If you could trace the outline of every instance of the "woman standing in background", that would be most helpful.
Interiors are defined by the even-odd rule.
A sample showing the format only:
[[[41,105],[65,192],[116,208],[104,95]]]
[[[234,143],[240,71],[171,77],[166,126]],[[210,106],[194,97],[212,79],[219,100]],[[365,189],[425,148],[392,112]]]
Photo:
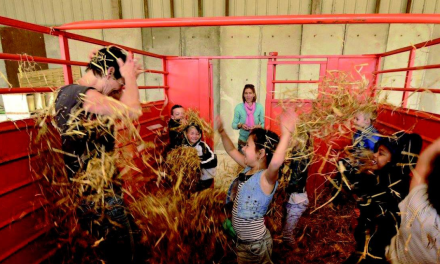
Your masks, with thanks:
[[[254,128],[264,128],[264,109],[261,104],[256,102],[257,98],[254,85],[250,84],[246,84],[243,90],[242,97],[243,103],[238,104],[235,108],[234,113],[234,117],[232,125],[232,129],[239,130],[238,149],[241,153],[243,148],[246,144],[250,131]]]

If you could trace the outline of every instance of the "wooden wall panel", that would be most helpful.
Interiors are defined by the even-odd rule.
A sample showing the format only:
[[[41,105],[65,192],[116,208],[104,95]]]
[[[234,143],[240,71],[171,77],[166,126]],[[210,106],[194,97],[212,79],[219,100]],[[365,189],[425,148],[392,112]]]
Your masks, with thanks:
[[[4,53],[19,54],[23,54],[25,53],[30,55],[37,56],[46,57],[45,44],[43,34],[33,32],[29,31],[6,27],[0,29],[1,40],[3,51]],[[10,83],[15,87],[19,87],[18,79],[17,75],[19,71],[18,70],[18,61],[5,61],[7,77]],[[43,69],[48,69],[47,64],[38,64]]]

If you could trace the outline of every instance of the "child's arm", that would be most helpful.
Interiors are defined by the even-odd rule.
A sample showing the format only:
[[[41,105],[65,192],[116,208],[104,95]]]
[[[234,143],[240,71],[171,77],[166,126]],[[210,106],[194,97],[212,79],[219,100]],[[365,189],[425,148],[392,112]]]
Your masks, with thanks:
[[[413,172],[413,176],[410,185],[410,191],[418,185],[427,183],[426,179],[427,179],[428,175],[432,172],[434,165],[433,163],[438,155],[440,155],[440,138],[435,141],[423,151],[419,158],[414,171]]]
[[[213,151],[210,148],[205,142],[201,141],[200,143],[204,145],[204,148],[201,163],[201,168],[208,169],[217,167],[217,158]]]
[[[281,122],[280,123],[282,132],[280,140],[270,163],[267,169],[264,173],[265,178],[270,185],[275,185],[278,178],[278,172],[280,168],[284,162],[286,152],[289,145],[290,140],[291,136],[291,133],[295,130],[296,126],[297,115],[293,113],[293,115],[285,113],[281,118]]]
[[[226,151],[230,157],[234,159],[240,166],[245,167],[246,167],[244,155],[243,155],[237,150],[229,137],[226,133],[223,127],[223,124],[221,119],[218,115],[218,117],[216,117],[216,122],[217,128],[222,140],[222,142]]]

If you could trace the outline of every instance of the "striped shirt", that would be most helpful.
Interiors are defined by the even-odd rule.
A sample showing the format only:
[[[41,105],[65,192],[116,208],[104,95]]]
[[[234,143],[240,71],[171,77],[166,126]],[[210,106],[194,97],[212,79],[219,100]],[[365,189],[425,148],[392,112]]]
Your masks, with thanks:
[[[392,240],[386,257],[393,263],[440,263],[440,217],[437,212],[432,206],[429,201],[427,191],[428,187],[425,183],[415,187],[403,201],[398,205],[402,214],[402,219],[400,228],[397,234]]]
[[[233,207],[232,216],[232,223],[233,227],[236,232],[238,238],[243,241],[252,241],[259,240],[263,239],[263,238],[266,233],[266,227],[264,223],[264,219],[263,217],[256,219],[245,219],[237,217],[238,211],[238,201],[240,197],[240,192],[242,185],[243,187],[244,182],[239,184],[236,198],[235,198]]]

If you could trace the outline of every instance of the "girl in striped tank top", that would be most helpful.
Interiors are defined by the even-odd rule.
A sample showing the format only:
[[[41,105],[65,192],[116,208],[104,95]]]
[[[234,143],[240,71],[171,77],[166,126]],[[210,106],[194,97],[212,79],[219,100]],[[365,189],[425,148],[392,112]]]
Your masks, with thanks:
[[[245,168],[240,174],[232,183],[228,191],[227,202],[233,203],[232,221],[232,225],[237,235],[237,258],[239,264],[246,263],[272,263],[271,259],[272,249],[272,238],[264,223],[264,217],[272,200],[273,196],[278,185],[278,172],[285,159],[286,151],[289,145],[292,133],[295,128],[297,116],[285,113],[281,118],[281,126],[282,134],[280,139],[274,132],[260,128],[252,129],[248,138],[242,154],[235,148],[231,140],[224,130],[221,119],[217,117],[216,121],[219,133],[226,151],[238,164]]]

